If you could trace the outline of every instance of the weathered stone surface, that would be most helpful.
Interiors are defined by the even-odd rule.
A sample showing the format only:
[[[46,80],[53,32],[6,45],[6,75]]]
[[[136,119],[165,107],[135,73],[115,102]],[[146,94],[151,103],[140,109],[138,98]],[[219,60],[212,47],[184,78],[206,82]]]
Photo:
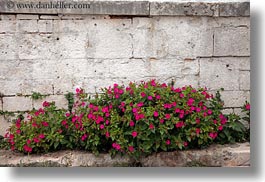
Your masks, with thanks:
[[[135,30],[133,32],[133,41],[134,50],[133,55],[137,58],[149,57],[154,58],[161,58],[165,57],[174,58],[172,57],[194,58],[202,56],[212,56],[213,44],[213,32],[211,24],[206,17],[196,17],[198,18],[190,17],[159,17],[150,19],[140,18],[133,18],[133,25]]]
[[[16,15],[12,14],[1,14],[0,17],[1,15],[1,20],[15,20],[16,19]]]
[[[161,152],[141,159],[137,161],[127,156],[118,156],[111,158],[109,154],[101,154],[97,156],[87,152],[77,151],[63,151],[39,155],[31,155],[27,156],[22,154],[4,150],[0,150],[0,166],[19,167],[24,167],[28,166],[33,167],[75,167],[79,166],[86,167],[129,167],[133,166],[154,167],[193,167],[191,166],[202,167],[206,166],[211,167],[240,167],[244,166],[246,167],[250,166],[250,147],[249,143],[239,143],[241,144],[227,145],[213,145],[206,149],[200,150],[193,150],[169,152]]]
[[[19,22],[18,20],[17,27],[18,31],[21,33],[34,33],[38,32],[38,27],[37,20],[20,20]]]
[[[149,3],[146,1],[106,1],[91,1],[81,0],[83,1],[68,0],[61,2],[52,2],[54,8],[40,8],[46,6],[47,4],[51,6],[51,1],[47,0],[42,0],[40,6],[39,2],[33,3],[27,3],[23,0],[16,0],[15,3],[11,2],[8,0],[2,0],[0,6],[0,12],[9,13],[21,13],[44,14],[99,14],[122,15],[149,15]],[[29,7],[29,6],[32,8],[25,8],[26,6]]]
[[[52,33],[53,31],[53,21],[51,20],[39,20],[38,23],[38,32],[48,33]]]
[[[17,14],[17,19],[20,20],[32,20],[37,19],[35,20],[39,19],[39,15],[35,15],[25,14]]]
[[[8,34],[0,34],[0,59],[2,60],[6,60],[13,59],[17,58],[17,54],[16,37],[14,35]]]
[[[61,18],[57,15],[40,15],[40,19],[49,20],[56,20]]]
[[[0,115],[0,135],[4,136],[6,132],[6,130],[10,127],[11,123],[12,122],[7,122],[3,115]]]
[[[242,107],[244,105],[245,101],[249,101],[250,99],[250,92],[248,91],[224,91],[222,92],[221,93],[221,97],[224,101],[224,106],[227,107]]]
[[[160,1],[162,2],[151,2],[150,5],[150,14],[151,16],[156,15],[161,15],[180,16],[212,16],[218,13],[218,6],[216,3],[196,2],[166,2]]]
[[[250,2],[229,2],[225,3],[221,3],[219,6],[219,15],[222,16],[250,16]]]
[[[36,109],[42,108],[44,106],[42,105],[44,101],[53,102],[55,102],[55,105],[58,107],[56,108],[63,109],[61,108],[66,109],[68,108],[68,102],[65,97],[64,95],[51,95],[49,96],[48,96],[42,99],[34,100],[33,101],[33,107]]]
[[[12,111],[10,112],[19,111],[27,111],[32,109],[32,102],[31,98],[27,97],[3,97],[3,110],[6,111]]]
[[[250,31],[249,27],[226,27],[228,28],[222,27],[224,28],[216,28],[214,34],[214,56],[250,56]]]
[[[250,90],[250,72],[248,71],[240,71],[240,78],[239,82],[240,86],[240,90]]]
[[[0,33],[15,33],[16,31],[16,21],[2,20],[4,21],[0,21]]]
[[[200,61],[200,86],[205,87],[205,86],[210,89],[213,90],[217,90],[221,88],[223,88],[226,90],[239,90],[240,86],[239,80],[240,78],[240,73],[242,69],[246,68],[246,62],[250,59],[246,58],[236,58],[228,57],[226,58],[201,58]]]

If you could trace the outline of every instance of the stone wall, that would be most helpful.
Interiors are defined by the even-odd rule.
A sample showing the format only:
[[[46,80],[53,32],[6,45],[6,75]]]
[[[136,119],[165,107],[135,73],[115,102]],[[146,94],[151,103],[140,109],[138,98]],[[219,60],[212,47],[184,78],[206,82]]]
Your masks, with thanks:
[[[89,9],[64,10],[60,9],[17,9],[14,3],[12,8],[7,8],[8,1],[3,0],[0,5],[0,112],[6,111],[10,112],[27,111],[40,106],[41,101],[32,100],[30,96],[33,92],[49,95],[45,100],[55,101],[59,107],[67,108],[67,102],[64,97],[64,93],[71,92],[75,86],[80,86],[90,93],[98,92],[100,88],[117,83],[127,83],[131,81],[147,80],[153,78],[166,83],[175,80],[175,86],[191,85],[195,87],[206,87],[213,92],[218,89],[223,88],[222,97],[228,110],[238,112],[238,108],[242,106],[245,100],[250,100],[250,22],[249,1],[235,0],[210,1],[204,0],[200,2],[192,1],[163,2],[157,1],[141,1],[133,2],[129,1],[109,2],[105,1],[91,2]],[[9,124],[10,117],[0,115],[0,135],[2,135]],[[27,2],[23,0],[17,0],[16,3]],[[70,0],[65,2],[74,2]]]
[[[118,155],[113,158],[108,154],[101,154],[97,156],[87,152],[77,151],[63,151],[41,155],[33,155],[27,156],[23,154],[4,150],[0,150],[0,166],[14,167],[250,167],[250,147],[249,143],[237,143],[239,144],[227,145],[213,145],[207,149],[197,150],[192,150],[168,152],[162,152],[151,155],[147,157],[143,157],[137,160],[134,159],[127,156],[120,156]]]

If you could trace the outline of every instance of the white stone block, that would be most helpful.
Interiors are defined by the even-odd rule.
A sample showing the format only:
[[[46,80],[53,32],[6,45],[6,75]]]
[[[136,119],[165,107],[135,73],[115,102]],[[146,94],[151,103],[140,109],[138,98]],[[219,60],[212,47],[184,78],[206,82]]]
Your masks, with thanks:
[[[201,60],[200,58],[200,86],[209,88],[211,90],[217,90],[221,88],[223,88],[226,90],[239,90],[239,73],[241,62],[240,64],[241,60],[240,58],[215,58],[211,59],[206,58],[202,58]]]
[[[199,77],[194,75],[187,75],[180,77],[176,77],[175,80],[175,85],[173,86],[178,87],[188,86],[190,85],[195,88],[198,88],[199,87],[198,83],[199,85]]]
[[[7,131],[7,129],[11,126],[11,122],[7,122],[3,115],[0,115],[0,135],[4,136]]]
[[[4,20],[2,21],[0,21],[0,33],[15,33],[16,31],[16,21]]]
[[[49,96],[48,96],[42,99],[34,100],[33,101],[33,107],[36,109],[43,108],[43,105],[42,105],[44,101],[51,102],[55,102],[55,106],[56,105],[58,109],[67,109],[68,107],[68,101],[66,100],[64,95],[51,95]]]
[[[143,57],[174,57],[178,56],[186,58],[195,58],[199,56],[212,56],[213,44],[213,33],[212,26],[208,18],[204,17],[161,17],[159,18],[151,18],[147,20],[146,18],[135,18],[133,22],[134,29],[133,33],[134,45],[134,57],[140,58]],[[147,22],[145,21],[150,21],[147,27],[143,26],[140,26]],[[144,23],[140,22],[144,20]]]
[[[220,28],[216,28],[214,32],[214,56],[250,56],[250,29],[247,27],[222,27]]]
[[[27,14],[17,14],[17,19],[20,20],[34,20],[39,19],[39,15]]]
[[[38,23],[38,30],[39,32],[50,33],[53,31],[53,21],[51,20],[39,20]]]
[[[60,19],[58,15],[40,15],[40,19],[49,20],[55,20]]]
[[[16,36],[8,34],[0,34],[0,60],[5,60],[16,59],[17,57],[17,45]]]
[[[240,85],[240,90],[250,90],[250,72],[248,71],[240,71],[240,81],[239,79]]]
[[[5,111],[9,111],[13,112],[18,111],[27,111],[32,109],[32,99],[29,97],[3,97],[3,110]]]
[[[24,33],[34,33],[38,32],[38,27],[37,20],[20,20],[18,21],[17,22],[17,28],[19,32]]]
[[[1,15],[1,20],[16,20],[16,15],[12,14],[1,14],[0,17]]]
[[[250,99],[250,92],[248,91],[225,91],[221,92],[221,97],[224,101],[224,107],[242,107],[244,105],[245,101],[249,101]]]

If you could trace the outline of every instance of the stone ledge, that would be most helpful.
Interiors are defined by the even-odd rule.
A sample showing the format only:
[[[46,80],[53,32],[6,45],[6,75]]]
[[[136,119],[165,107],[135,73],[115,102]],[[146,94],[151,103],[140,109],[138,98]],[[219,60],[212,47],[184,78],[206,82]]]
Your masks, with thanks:
[[[36,8],[41,6],[37,3],[39,2],[31,3],[35,1],[21,0],[16,0],[12,1],[8,0],[2,0],[0,3],[0,13],[11,13],[18,14],[22,13],[29,14],[72,14],[105,15],[112,15],[143,16],[211,16],[216,16],[214,17],[223,16],[250,16],[250,4],[249,0],[224,0],[218,1],[204,0],[196,1],[192,0],[188,1],[179,0],[175,1],[170,1],[164,0],[156,1],[152,0],[148,1],[133,1],[129,0],[117,1],[110,1],[100,0],[96,1],[82,0],[66,0],[64,1],[56,7],[47,9],[41,8]],[[69,8],[58,8],[61,7],[65,7],[70,3],[73,5],[77,3],[81,6],[85,5],[83,9]],[[23,3],[27,3],[26,5],[29,6],[33,5],[35,8],[18,8],[18,4],[20,7],[25,6]],[[42,3],[48,4],[52,2],[51,0],[41,0]]]
[[[63,151],[40,155],[32,155],[28,156],[22,154],[4,150],[0,150],[0,166],[19,167],[92,167],[131,167],[135,166],[150,167],[203,167],[207,166],[210,167],[250,167],[250,143],[236,143],[238,144],[226,145],[213,145],[206,149],[200,150],[193,150],[169,152],[163,152],[151,155],[145,158],[141,158],[138,162],[126,156],[118,156],[111,158],[109,154],[101,154],[98,156],[82,151]]]

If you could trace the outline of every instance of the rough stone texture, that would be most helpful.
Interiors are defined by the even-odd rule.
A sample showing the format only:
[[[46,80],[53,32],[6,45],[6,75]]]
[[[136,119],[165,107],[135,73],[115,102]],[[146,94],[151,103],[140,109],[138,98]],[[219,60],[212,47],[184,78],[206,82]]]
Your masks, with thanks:
[[[15,33],[16,31],[16,21],[15,21],[4,20],[0,21],[0,33]]]
[[[15,20],[16,19],[16,15],[12,14],[1,14],[1,18],[0,19],[3,20]]]
[[[34,33],[38,32],[38,27],[37,20],[19,20],[17,26],[19,27],[17,27],[19,32],[24,33]]]
[[[239,3],[237,2],[233,3],[229,2],[231,3],[221,3],[219,6],[219,10],[220,16],[250,16],[250,3],[248,2],[243,2]]]
[[[100,15],[104,14],[115,15],[126,15],[149,16],[155,16],[159,15],[166,16],[223,16],[250,16],[250,5],[249,1],[245,0],[239,0],[234,2],[220,1],[210,1],[204,0],[197,2],[192,0],[188,1],[182,1],[180,0],[171,2],[163,1],[86,1],[82,0],[82,1],[67,0],[62,3],[57,3],[57,8],[36,8],[38,3],[27,3],[23,0],[18,0],[14,3],[7,0],[2,0],[0,6],[0,12],[9,13],[21,13],[44,14],[96,14]],[[41,0],[42,4],[50,4],[50,0]],[[76,8],[75,5],[77,5],[82,8]],[[33,8],[23,8],[27,6]],[[71,4],[70,7],[68,6],[69,2]]]
[[[6,117],[5,119],[3,115],[0,115],[0,124],[1,122],[0,127],[0,135],[4,136],[6,132],[7,129],[11,126],[11,122],[6,122]]]
[[[31,98],[27,97],[3,97],[3,110],[6,111],[14,112],[17,111],[27,111],[32,109],[32,102]]]
[[[214,34],[214,56],[250,56],[250,32],[249,27],[242,26],[244,27],[232,27],[216,28]]]
[[[249,75],[246,75],[245,80],[240,79],[242,78],[240,69],[241,70],[246,68],[245,64],[248,64],[245,62],[249,62],[249,58],[235,58],[229,57],[225,58],[201,58],[200,61],[200,86],[205,87],[205,86],[212,90],[217,90],[221,88],[223,88],[226,90],[239,90],[239,88],[243,86],[248,86],[246,85],[250,82],[246,79],[250,79]],[[248,89],[245,90],[249,90],[249,87]],[[238,81],[241,80],[240,82]]]
[[[250,147],[249,143],[239,143],[241,144],[227,145],[214,145],[206,149],[200,150],[193,150],[169,152],[162,152],[143,158],[141,158],[138,162],[126,156],[118,156],[111,158],[109,154],[100,154],[98,157],[90,153],[77,151],[63,151],[40,155],[33,155],[27,156],[22,154],[9,151],[0,150],[0,166],[19,167],[24,167],[28,166],[33,167],[75,167],[79,166],[86,167],[129,167],[133,166],[154,167],[187,167],[198,166],[202,167],[206,166],[211,167],[246,167],[250,166]]]
[[[224,106],[227,107],[242,107],[245,102],[246,101],[250,101],[250,92],[248,91],[224,91],[221,93],[221,97],[224,101]]]
[[[53,30],[53,21],[51,20],[39,20],[38,23],[38,32],[49,33],[51,33]]]
[[[49,96],[48,96],[42,99],[34,100],[33,101],[33,106],[36,110],[37,109],[44,107],[42,105],[44,101],[53,102],[55,102],[55,106],[56,104],[57,108],[61,109],[62,108],[67,109],[68,107],[68,101],[66,100],[64,95],[51,95]]]
[[[240,80],[239,82],[240,86],[240,90],[250,90],[250,72],[248,71],[241,71],[240,74]]]
[[[24,20],[30,20],[39,19],[39,15],[35,15],[25,14],[17,14],[17,19]]]

